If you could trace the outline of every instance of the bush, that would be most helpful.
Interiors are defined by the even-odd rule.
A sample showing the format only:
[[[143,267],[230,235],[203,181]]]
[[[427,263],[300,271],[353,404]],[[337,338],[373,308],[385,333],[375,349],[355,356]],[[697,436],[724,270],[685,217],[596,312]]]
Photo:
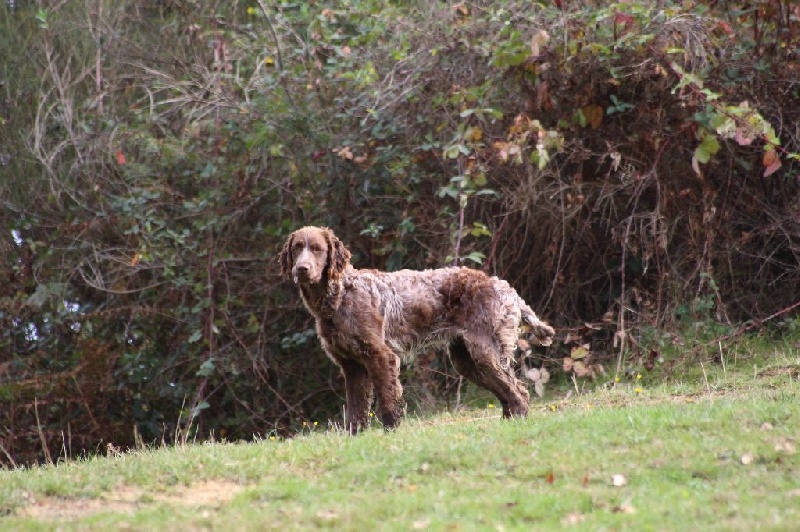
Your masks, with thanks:
[[[391,269],[463,263],[506,277],[541,314],[571,332],[554,356],[592,353],[583,368],[602,366],[612,359],[638,365],[652,341],[684,319],[729,325],[778,311],[798,299],[797,133],[787,126],[798,121],[794,78],[797,11],[775,0],[743,13],[709,2],[690,9],[669,2],[581,3],[477,2],[471,3],[347,1],[321,3],[86,1],[50,9],[27,2],[3,3],[2,130],[11,140],[0,154],[5,231],[0,315],[3,325],[0,395],[4,420],[0,439],[8,456],[25,463],[65,449],[70,456],[110,441],[117,445],[210,435],[239,439],[274,431],[290,434],[306,420],[338,416],[341,388],[335,368],[325,360],[293,289],[280,281],[274,259],[288,231],[305,223],[331,225],[352,249],[356,266]]]

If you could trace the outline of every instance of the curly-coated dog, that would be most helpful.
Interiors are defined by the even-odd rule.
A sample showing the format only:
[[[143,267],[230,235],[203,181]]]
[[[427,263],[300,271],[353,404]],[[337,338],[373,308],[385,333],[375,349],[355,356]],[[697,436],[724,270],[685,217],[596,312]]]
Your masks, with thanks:
[[[411,357],[420,349],[446,345],[454,367],[462,376],[494,393],[502,405],[503,417],[524,416],[528,413],[529,394],[526,388],[514,375],[511,365],[519,336],[521,319],[529,324],[535,340],[542,345],[551,344],[554,330],[542,321],[506,281],[469,268],[453,267],[420,271],[405,270],[394,272],[354,269],[350,263],[350,253],[330,229],[308,226],[291,233],[279,257],[282,273],[298,286],[304,303],[316,320],[316,330],[326,354],[341,368],[345,380],[346,394],[345,424],[353,434],[366,425],[374,391],[377,396],[379,417],[386,429],[398,425],[402,407],[402,388],[398,377],[401,357]]]

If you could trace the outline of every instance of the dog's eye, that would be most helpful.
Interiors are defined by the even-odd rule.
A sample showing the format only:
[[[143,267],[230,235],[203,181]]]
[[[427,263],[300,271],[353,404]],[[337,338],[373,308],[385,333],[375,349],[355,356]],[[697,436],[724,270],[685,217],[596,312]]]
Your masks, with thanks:
[[[319,253],[324,251],[322,247],[318,245],[311,245],[310,247],[311,251],[315,253]]]

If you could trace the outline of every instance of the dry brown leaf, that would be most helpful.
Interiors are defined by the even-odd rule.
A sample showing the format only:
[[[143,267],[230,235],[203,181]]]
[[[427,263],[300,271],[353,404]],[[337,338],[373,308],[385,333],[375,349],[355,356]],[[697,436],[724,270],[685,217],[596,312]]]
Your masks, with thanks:
[[[596,130],[599,128],[602,122],[604,114],[603,108],[594,104],[583,106],[582,111],[586,122],[590,125],[591,129]]]
[[[573,362],[573,370],[576,376],[581,377],[586,376],[590,374],[590,370],[583,361],[579,360]]]
[[[790,455],[796,454],[796,446],[791,440],[785,439],[775,444],[775,451]]]
[[[321,509],[316,514],[320,519],[329,520],[334,520],[339,518],[338,513],[333,510],[325,509]]]
[[[542,367],[540,370],[540,380],[543,384],[547,384],[545,383],[549,382],[550,376],[549,372],[546,368]]]
[[[536,59],[541,55],[543,46],[546,46],[550,39],[549,33],[544,30],[540,30],[537,34],[532,37],[531,42],[531,55],[532,59]]]
[[[586,516],[582,514],[572,513],[562,519],[561,522],[564,525],[573,525],[578,524],[582,522],[586,519]]]

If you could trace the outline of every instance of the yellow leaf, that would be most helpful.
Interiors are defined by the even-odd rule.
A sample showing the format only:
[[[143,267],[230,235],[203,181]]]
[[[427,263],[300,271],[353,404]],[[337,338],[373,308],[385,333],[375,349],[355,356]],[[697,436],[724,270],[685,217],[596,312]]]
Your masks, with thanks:
[[[571,350],[570,355],[571,358],[576,360],[584,358],[589,354],[590,348],[590,344],[585,344],[573,347]]]
[[[469,128],[471,129],[470,139],[475,142],[477,142],[481,140],[483,136],[483,132],[482,132],[481,128],[476,126],[476,127]]]

